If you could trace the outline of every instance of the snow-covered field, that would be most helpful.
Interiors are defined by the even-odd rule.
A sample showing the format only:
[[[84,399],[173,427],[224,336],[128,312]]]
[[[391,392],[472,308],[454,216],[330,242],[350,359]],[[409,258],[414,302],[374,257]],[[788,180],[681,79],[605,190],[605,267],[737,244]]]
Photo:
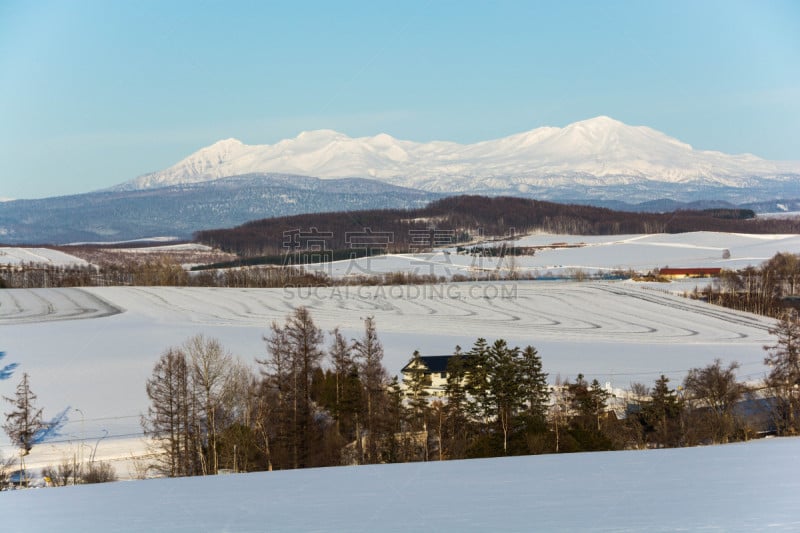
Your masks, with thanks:
[[[32,469],[74,458],[111,460],[121,478],[135,476],[136,457],[146,453],[139,421],[148,404],[144,384],[160,354],[198,332],[215,338],[246,363],[265,355],[263,336],[272,320],[282,321],[299,304],[309,307],[317,324],[327,331],[338,325],[350,339],[361,335],[365,316],[373,315],[386,350],[385,365],[396,375],[416,348],[424,355],[450,354],[457,344],[467,348],[480,336],[538,348],[550,377],[574,378],[578,372],[620,388],[636,381],[651,384],[663,372],[677,384],[690,369],[718,359],[741,362],[740,379],[757,379],[765,374],[762,345],[774,342],[767,331],[773,321],[712,306],[673,295],[675,287],[691,291],[690,285],[602,282],[522,281],[457,283],[417,286],[239,289],[144,287],[14,290],[0,290],[0,350],[8,353],[3,363],[20,363],[16,377],[0,383],[0,395],[12,397],[20,372],[29,372],[32,388],[48,418],[70,405],[69,420],[58,439],[36,446],[27,461]],[[3,494],[0,500],[4,531],[50,529],[56,522],[62,530],[318,530],[322,531],[411,529],[456,530],[676,530],[798,530],[800,512],[786,502],[796,493],[800,440],[780,439],[743,445],[698,449],[357,468],[220,477],[213,480],[167,480]],[[546,235],[526,237],[521,246],[583,241],[587,247],[541,251],[531,259],[545,264],[621,268],[651,263],[655,266],[719,266],[723,249],[730,249],[732,259],[757,265],[778,251],[798,252],[800,237],[701,234],[596,238]],[[0,451],[7,458],[16,452],[0,434]],[[442,506],[455,507],[459,513],[441,513]],[[408,256],[390,259],[409,266]]]
[[[336,277],[351,275],[406,271],[421,275],[431,274],[448,277],[458,274],[468,277],[497,273],[504,277],[512,270],[521,276],[555,276],[570,275],[579,270],[592,273],[631,269],[644,272],[657,268],[719,267],[726,269],[738,269],[750,266],[757,266],[779,252],[800,252],[800,235],[786,235],[729,234],[712,232],[694,232],[681,234],[626,235],[610,236],[586,236],[543,234],[525,236],[506,244],[524,247],[547,247],[555,244],[576,246],[565,248],[552,248],[537,250],[533,256],[525,256],[498,258],[457,254],[455,248],[446,248],[427,254],[393,254],[320,265],[315,268]]]
[[[25,263],[45,264],[55,266],[86,266],[87,262],[77,257],[59,251],[45,248],[0,247],[0,265],[19,265]]]
[[[136,248],[120,248],[117,250],[121,253],[131,253],[129,254],[143,253],[158,254],[172,252],[198,251],[207,252],[214,250],[209,246],[197,243],[184,243],[180,244],[169,244]]]
[[[509,245],[524,247],[548,247],[555,244],[575,247],[540,249],[533,255],[499,258],[458,254],[455,247],[445,247],[429,253],[409,254],[394,254],[315,265],[310,269],[324,272],[336,278],[360,275],[369,275],[403,271],[421,275],[435,275],[450,278],[454,275],[481,278],[495,274],[505,277],[512,271],[521,276],[568,276],[578,270],[594,273],[631,269],[642,272],[664,267],[717,267],[735,269],[758,265],[780,252],[800,252],[800,235],[770,235],[693,232],[680,234],[593,236],[542,234],[528,235],[505,243]],[[30,262],[66,266],[88,264],[84,260],[62,252],[45,248],[26,248],[4,247],[0,249],[0,265]],[[114,249],[121,254],[154,254],[184,252],[212,252],[208,246],[193,243],[159,245],[147,247]],[[485,246],[501,245],[500,241]]]
[[[784,532],[800,530],[800,507],[796,504],[800,488],[800,438],[781,438],[714,447],[522,457],[497,459],[333,468],[195,478],[169,479],[12,492],[0,494],[0,514],[4,531],[51,532],[228,531],[232,532],[295,531],[335,532],[410,531],[462,532],[467,531],[598,531],[631,532],[656,531]]]

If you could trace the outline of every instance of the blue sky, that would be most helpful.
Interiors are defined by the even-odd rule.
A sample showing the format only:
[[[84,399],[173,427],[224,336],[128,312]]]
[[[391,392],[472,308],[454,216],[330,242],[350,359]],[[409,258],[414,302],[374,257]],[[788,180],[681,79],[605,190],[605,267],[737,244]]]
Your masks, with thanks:
[[[400,139],[470,142],[500,137],[546,125],[558,126],[604,114],[630,124],[648,125],[702,149],[752,153],[769,159],[800,159],[800,2],[644,2],[422,1],[252,2],[72,0],[68,1],[0,0],[0,198],[32,198],[77,193],[103,188],[170,165],[201,147],[232,136],[250,144],[272,143],[305,130],[331,128],[356,137],[386,132]]]

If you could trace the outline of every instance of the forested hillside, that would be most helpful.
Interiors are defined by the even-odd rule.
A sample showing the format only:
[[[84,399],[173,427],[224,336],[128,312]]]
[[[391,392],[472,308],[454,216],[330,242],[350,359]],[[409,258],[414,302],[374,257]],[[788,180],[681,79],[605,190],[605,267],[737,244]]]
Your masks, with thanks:
[[[511,197],[458,196],[439,200],[419,209],[394,209],[308,214],[257,220],[229,229],[206,230],[195,233],[196,240],[242,256],[274,254],[297,248],[332,250],[373,247],[389,251],[406,252],[428,247],[469,241],[484,236],[505,236],[537,230],[565,234],[601,235],[651,233],[678,233],[692,231],[710,231],[752,233],[800,233],[800,221],[788,219],[757,219],[752,211],[739,209],[717,209],[705,211],[678,211],[667,213],[633,213],[581,205],[561,204]]]

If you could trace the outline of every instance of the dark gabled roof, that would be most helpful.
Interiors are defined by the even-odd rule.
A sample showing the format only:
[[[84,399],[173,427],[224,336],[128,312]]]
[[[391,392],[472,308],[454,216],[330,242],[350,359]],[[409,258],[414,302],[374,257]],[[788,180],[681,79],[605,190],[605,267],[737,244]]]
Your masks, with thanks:
[[[440,356],[421,356],[420,358],[422,362],[430,372],[446,372],[448,363],[453,356],[451,355],[442,355]],[[408,371],[410,362],[402,368],[401,372]]]

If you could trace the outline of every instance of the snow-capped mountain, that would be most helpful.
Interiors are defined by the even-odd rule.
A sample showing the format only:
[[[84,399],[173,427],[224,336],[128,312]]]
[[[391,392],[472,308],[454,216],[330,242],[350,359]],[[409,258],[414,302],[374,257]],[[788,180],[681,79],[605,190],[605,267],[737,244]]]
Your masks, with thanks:
[[[630,126],[604,115],[562,127],[543,127],[499,139],[464,145],[452,142],[420,143],[395,139],[389,135],[355,138],[330,130],[310,131],[272,145],[247,145],[235,139],[226,139],[202,149],[169,168],[139,177],[118,187],[130,190],[208,181],[225,177],[264,172],[304,175],[322,178],[366,177],[434,192],[538,191],[574,187],[609,187],[625,185],[651,186],[683,184],[693,187],[743,188],[757,186],[764,180],[781,183],[796,182],[800,175],[800,162],[773,162],[748,154],[734,155],[694,149],[689,145],[646,126]]]

